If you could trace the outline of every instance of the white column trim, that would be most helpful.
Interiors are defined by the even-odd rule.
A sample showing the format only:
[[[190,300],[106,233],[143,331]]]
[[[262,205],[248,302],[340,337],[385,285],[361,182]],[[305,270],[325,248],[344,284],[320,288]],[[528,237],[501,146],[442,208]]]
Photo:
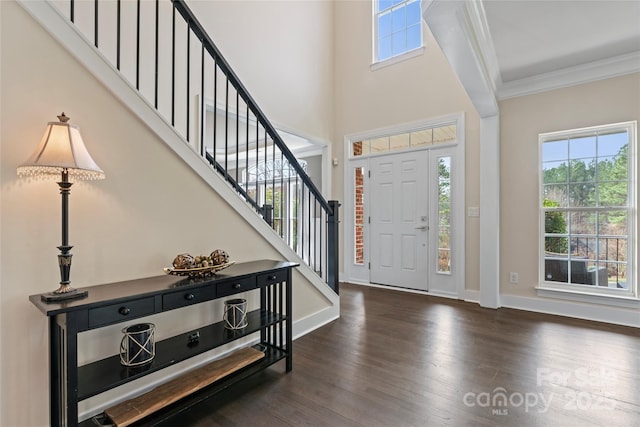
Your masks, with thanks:
[[[480,293],[479,300],[481,307],[500,308],[499,258],[500,254],[499,242],[500,238],[500,170],[499,117],[496,115],[491,117],[480,118],[480,144],[482,148],[480,152],[480,233]]]

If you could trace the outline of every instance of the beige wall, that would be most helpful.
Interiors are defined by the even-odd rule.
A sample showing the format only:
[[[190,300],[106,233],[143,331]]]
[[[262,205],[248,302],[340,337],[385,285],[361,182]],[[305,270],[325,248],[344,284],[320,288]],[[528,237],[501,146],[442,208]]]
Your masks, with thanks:
[[[81,66],[14,2],[4,1],[0,3],[1,71],[0,81],[1,101],[1,171],[0,341],[2,346],[0,426],[43,426],[48,424],[47,320],[28,300],[27,296],[56,289],[59,278],[56,256],[60,238],[60,197],[55,182],[34,182],[16,177],[16,167],[27,158],[38,142],[47,122],[63,111],[80,127],[91,155],[106,172],[107,180],[76,183],[70,195],[70,243],[74,245],[71,278],[74,286],[86,286],[160,274],[179,252],[206,253],[217,247],[225,248],[237,262],[260,258],[282,258],[270,245],[256,233],[188,167]],[[153,320],[159,323],[159,338],[195,327],[221,314],[219,305],[211,305],[199,310],[184,310]],[[120,338],[119,328],[107,328],[107,332],[82,334],[81,360],[91,360],[116,353]],[[295,274],[294,319],[299,319],[327,307],[328,303],[301,275]]]
[[[288,129],[318,141],[329,141],[333,136],[333,0],[277,1],[189,0],[188,4],[205,28],[245,86],[271,121]]]
[[[461,112],[465,112],[466,130],[466,206],[479,206],[479,117],[440,49],[426,27],[425,38],[426,49],[423,55],[374,71],[370,68],[372,56],[372,20],[371,1],[338,1],[335,5],[335,130],[333,156],[340,158],[340,166],[333,168],[333,195],[339,200],[343,200],[343,172],[344,154],[343,139],[345,135]],[[478,274],[479,223],[478,218],[466,218],[466,289],[479,290]]]
[[[543,133],[640,119],[640,74],[632,74],[616,78],[500,101],[501,162],[500,167],[501,173],[500,288],[502,294],[506,294],[531,297],[537,295],[534,288],[538,283],[538,248],[539,244],[538,199],[539,195],[538,134]],[[509,284],[509,272],[519,272],[519,285]]]

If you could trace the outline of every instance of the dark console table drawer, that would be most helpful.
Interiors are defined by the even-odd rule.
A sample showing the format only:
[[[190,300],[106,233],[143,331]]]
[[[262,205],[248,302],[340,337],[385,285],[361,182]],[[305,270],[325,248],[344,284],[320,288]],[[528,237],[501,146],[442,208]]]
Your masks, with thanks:
[[[258,275],[257,280],[257,287],[263,287],[271,285],[276,283],[280,283],[286,281],[288,272],[287,270],[280,270],[282,271],[277,271],[265,274]]]
[[[90,309],[88,314],[89,328],[94,328],[124,321],[130,319],[146,316],[154,313],[154,297],[140,299],[93,309]]]
[[[163,311],[170,310],[210,300],[215,298],[215,287],[211,286],[209,287],[175,292],[163,295],[163,300],[162,307]]]
[[[218,298],[234,294],[245,291],[248,291],[256,288],[256,276],[247,277],[217,284],[216,294]]]

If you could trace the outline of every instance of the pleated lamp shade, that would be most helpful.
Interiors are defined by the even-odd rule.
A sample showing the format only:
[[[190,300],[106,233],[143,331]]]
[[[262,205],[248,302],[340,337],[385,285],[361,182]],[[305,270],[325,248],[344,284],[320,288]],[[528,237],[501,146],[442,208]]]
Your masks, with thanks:
[[[84,144],[79,127],[68,123],[69,118],[62,113],[58,118],[60,122],[49,122],[40,143],[28,159],[16,169],[19,176],[46,176],[50,175],[58,177],[65,169],[71,178],[82,180],[97,180],[105,178],[105,174],[90,156]]]

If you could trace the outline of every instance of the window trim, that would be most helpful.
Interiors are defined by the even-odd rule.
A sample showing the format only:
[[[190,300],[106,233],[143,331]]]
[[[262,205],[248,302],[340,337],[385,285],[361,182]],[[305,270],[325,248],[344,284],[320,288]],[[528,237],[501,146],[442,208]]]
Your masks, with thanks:
[[[412,58],[417,57],[423,55],[426,49],[424,45],[417,48],[407,51],[403,53],[386,59],[378,62],[376,57],[373,62],[370,66],[370,71],[375,71],[398,63],[403,62]]]
[[[422,55],[425,50],[424,34],[425,36],[424,20],[421,12],[420,21],[420,44],[418,47],[407,50],[399,54],[391,56],[385,59],[381,60],[378,59],[378,22],[377,18],[378,12],[378,5],[380,0],[372,0],[372,62],[370,67],[372,72],[373,71]],[[418,0],[422,12],[422,0]]]
[[[630,308],[640,307],[640,299],[638,281],[638,239],[634,237],[638,228],[638,201],[637,196],[639,189],[638,181],[637,136],[637,120],[617,123],[539,134],[538,143],[538,161],[539,187],[537,196],[538,200],[538,217],[539,221],[538,238],[538,255],[539,271],[538,284],[536,288],[538,296],[609,305]],[[544,255],[545,239],[545,212],[542,202],[542,198],[544,185],[542,167],[542,147],[545,142],[565,138],[575,138],[596,133],[603,133],[614,130],[626,130],[629,136],[628,149],[629,163],[628,167],[629,197],[627,238],[628,242],[628,253],[627,276],[631,282],[628,290],[622,290],[596,287],[591,285],[569,284],[545,281],[545,259]]]

